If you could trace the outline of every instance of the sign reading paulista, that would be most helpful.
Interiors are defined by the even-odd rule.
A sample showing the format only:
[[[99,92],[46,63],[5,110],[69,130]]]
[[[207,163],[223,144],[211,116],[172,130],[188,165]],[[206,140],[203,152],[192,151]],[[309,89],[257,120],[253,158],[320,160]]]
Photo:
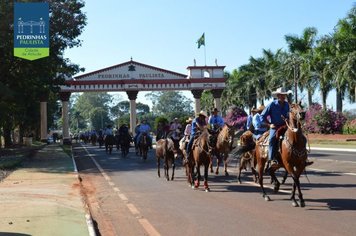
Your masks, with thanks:
[[[45,57],[49,56],[49,7],[48,3],[15,3],[14,10],[14,56],[25,59],[30,60],[34,60]]]

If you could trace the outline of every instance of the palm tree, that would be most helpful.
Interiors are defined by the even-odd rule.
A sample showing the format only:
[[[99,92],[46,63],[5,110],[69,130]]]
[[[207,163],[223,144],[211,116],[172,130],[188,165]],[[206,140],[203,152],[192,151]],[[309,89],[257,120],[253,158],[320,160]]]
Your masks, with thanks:
[[[351,92],[355,89],[356,82],[355,71],[355,66],[356,38],[356,6],[354,6],[348,14],[346,18],[339,20],[334,33],[333,37],[335,48],[335,60],[333,60],[333,64],[335,71],[335,82],[337,94],[336,99],[337,99],[336,104],[337,105],[336,110],[341,113],[342,109],[342,100],[348,90],[351,101],[355,101],[355,94]]]
[[[310,107],[312,104],[312,95],[314,94],[317,82],[312,74],[312,60],[314,52],[314,47],[316,39],[317,31],[316,27],[308,27],[304,29],[301,37],[290,35],[286,35],[285,38],[289,48],[289,51],[293,54],[292,57],[293,67],[295,86],[300,88],[301,92],[305,87],[308,91],[308,102]],[[297,89],[295,87],[295,93],[296,93]],[[297,94],[294,95],[297,96]]]

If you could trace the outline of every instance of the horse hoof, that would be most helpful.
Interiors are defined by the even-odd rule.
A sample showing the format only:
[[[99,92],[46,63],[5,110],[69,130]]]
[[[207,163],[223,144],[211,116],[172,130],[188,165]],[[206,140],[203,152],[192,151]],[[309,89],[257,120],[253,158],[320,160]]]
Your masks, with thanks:
[[[225,176],[229,176],[229,173],[227,172],[225,172]]]
[[[267,201],[271,201],[270,197],[266,195],[265,197],[264,195],[264,200]]]
[[[300,202],[300,207],[305,207],[305,202],[303,201]]]
[[[298,203],[295,201],[293,201],[292,204],[293,207],[299,207]]]
[[[205,191],[206,192],[210,192],[210,188],[206,188]]]

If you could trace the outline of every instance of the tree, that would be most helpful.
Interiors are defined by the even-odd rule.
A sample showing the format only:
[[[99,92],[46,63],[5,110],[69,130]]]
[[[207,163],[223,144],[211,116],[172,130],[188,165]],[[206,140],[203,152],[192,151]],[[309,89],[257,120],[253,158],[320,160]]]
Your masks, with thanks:
[[[314,76],[312,76],[312,66],[315,43],[317,34],[317,29],[314,27],[306,27],[300,37],[292,35],[286,35],[285,38],[289,48],[289,50],[292,54],[291,59],[293,71],[293,78],[295,85],[295,93],[297,92],[297,88],[299,85],[300,90],[303,91],[304,87],[308,90],[308,99],[309,107],[312,103],[312,95],[314,94],[317,83]],[[297,94],[294,95],[297,96]]]
[[[33,61],[28,61],[13,56],[13,21],[14,1],[1,1],[0,6],[0,17],[2,20],[0,31],[0,43],[1,41],[0,53],[2,62],[0,65],[1,85],[7,92],[6,96],[1,97],[1,109],[4,115],[0,121],[0,126],[4,127],[5,145],[7,146],[11,145],[11,130],[15,127],[20,127],[20,129],[28,129],[20,131],[21,134],[34,127],[38,127],[39,107],[38,102],[40,98],[46,98],[54,96],[59,90],[59,85],[64,83],[65,78],[77,73],[80,69],[78,65],[72,63],[67,59],[63,57],[65,49],[79,46],[81,42],[78,38],[86,24],[86,17],[81,11],[84,5],[83,0],[48,0],[50,8],[50,55],[51,56]],[[56,99],[49,100],[55,105]],[[25,0],[20,2],[34,2]]]
[[[163,92],[152,92],[146,95],[153,103],[152,111],[156,116],[160,116],[164,115],[171,120],[177,117],[188,116],[192,114],[193,110],[191,105],[192,101],[180,93],[182,92],[172,91],[167,91]]]
[[[112,96],[106,93],[98,93],[95,92],[91,93],[84,93],[79,96],[76,100],[70,112],[72,121],[82,117],[86,124],[86,128],[96,129],[97,130],[101,129],[110,124],[111,126],[114,122],[110,118],[109,105],[112,100]],[[79,123],[78,126],[79,129]]]

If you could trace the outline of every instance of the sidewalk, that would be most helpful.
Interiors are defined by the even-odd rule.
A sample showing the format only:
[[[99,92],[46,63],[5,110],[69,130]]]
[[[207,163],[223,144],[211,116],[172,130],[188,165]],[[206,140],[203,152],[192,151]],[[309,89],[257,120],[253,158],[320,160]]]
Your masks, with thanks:
[[[53,236],[74,235],[79,236],[92,234],[92,229],[87,224],[85,207],[80,194],[80,187],[78,178],[72,158],[65,153],[59,144],[52,144],[46,146],[35,155],[31,161],[25,161],[22,168],[17,169],[0,184],[0,235],[14,235]]]

